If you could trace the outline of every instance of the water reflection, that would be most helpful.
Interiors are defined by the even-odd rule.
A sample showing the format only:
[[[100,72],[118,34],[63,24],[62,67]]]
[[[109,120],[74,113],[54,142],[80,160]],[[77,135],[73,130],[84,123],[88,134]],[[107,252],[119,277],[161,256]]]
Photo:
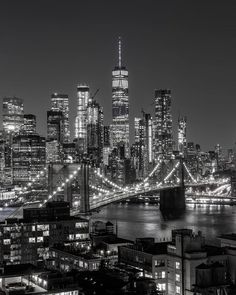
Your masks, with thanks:
[[[222,233],[229,232],[236,232],[235,223],[236,225],[236,206],[208,205],[202,205],[190,204],[186,206],[186,211],[178,216],[169,216],[161,214],[158,206],[150,205],[146,206],[141,204],[120,204],[116,205],[110,205],[91,217],[94,220],[110,220],[118,224],[119,234],[122,237],[133,240],[137,237],[154,237],[158,240],[170,237],[172,229],[181,228],[190,228],[196,231],[201,230],[207,238],[211,238]]]

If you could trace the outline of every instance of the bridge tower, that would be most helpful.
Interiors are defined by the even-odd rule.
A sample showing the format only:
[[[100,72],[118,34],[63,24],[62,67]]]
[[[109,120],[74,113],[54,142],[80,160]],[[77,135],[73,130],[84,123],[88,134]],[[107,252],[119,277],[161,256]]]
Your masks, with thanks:
[[[173,213],[177,212],[182,211],[184,210],[186,205],[185,200],[185,196],[184,175],[184,170],[183,159],[179,157],[180,164],[179,166],[180,184],[179,186],[165,189],[161,191],[160,192],[160,209],[162,212]]]
[[[89,196],[89,165],[86,163],[82,163],[81,166],[79,181],[80,183],[80,193],[81,197],[80,202],[80,212],[83,213],[89,213],[90,209]]]
[[[69,165],[71,164],[66,164],[50,163],[48,166],[48,194],[52,194],[55,189],[63,182],[65,182],[66,179],[72,171],[73,171],[77,168],[77,164]],[[65,201],[69,202],[71,207],[72,207],[72,187],[71,182],[69,182],[65,184],[64,189],[64,201]]]

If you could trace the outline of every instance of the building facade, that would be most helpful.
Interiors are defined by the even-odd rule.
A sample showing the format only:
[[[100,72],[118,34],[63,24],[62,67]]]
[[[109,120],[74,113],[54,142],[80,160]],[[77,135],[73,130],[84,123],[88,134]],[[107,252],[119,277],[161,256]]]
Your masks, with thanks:
[[[77,88],[77,106],[75,124],[75,137],[78,143],[78,147],[79,151],[81,154],[86,153],[87,149],[87,110],[88,104],[90,100],[90,96],[89,87],[86,85],[78,85]]]
[[[46,148],[45,144],[46,144],[45,138],[40,136],[36,134],[20,134],[13,137],[12,148],[12,162],[13,180],[13,184],[25,184],[35,177],[44,169],[46,162]]]
[[[63,94],[53,93],[51,96],[51,110],[54,111],[58,112],[62,112],[63,116],[62,129],[63,137],[62,141],[65,142],[69,142],[70,138],[69,119],[69,98],[67,94]]]
[[[125,146],[125,153],[127,158],[129,155],[129,105],[128,82],[128,70],[122,65],[121,58],[121,39],[119,39],[119,59],[118,66],[116,66],[112,72],[112,131],[112,143],[113,147],[117,147],[118,143],[123,143]]]
[[[55,244],[62,244],[66,243],[78,247],[78,248],[89,244],[89,236],[88,221],[84,219],[71,217],[69,204],[62,202],[52,202],[47,204],[45,208],[36,208],[24,209],[23,215],[23,219],[8,219],[4,222],[0,224],[0,265],[4,264],[8,265],[12,264],[29,263],[36,265],[45,258],[47,258],[49,247]]]
[[[164,89],[155,90],[155,108],[154,131],[154,153],[155,161],[157,161],[159,157],[170,158],[172,154],[173,146],[172,126],[171,103],[171,91]]]
[[[15,97],[11,97],[13,98],[3,98],[3,131],[7,134],[18,133],[24,123],[24,116],[23,99],[22,99]]]
[[[184,117],[179,117],[178,120],[178,150],[182,156],[186,156],[187,148],[187,138],[186,134],[187,126],[187,119],[184,115]]]

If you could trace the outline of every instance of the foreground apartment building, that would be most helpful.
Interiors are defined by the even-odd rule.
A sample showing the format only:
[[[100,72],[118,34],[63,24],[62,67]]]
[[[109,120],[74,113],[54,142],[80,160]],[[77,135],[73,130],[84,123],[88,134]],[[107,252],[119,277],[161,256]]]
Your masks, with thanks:
[[[119,262],[128,266],[132,266],[140,271],[140,275],[146,277],[155,279],[157,288],[162,294],[175,295],[226,294],[225,291],[230,284],[236,284],[236,248],[233,244],[232,236],[228,238],[227,247],[225,247],[225,237],[220,237],[212,244],[206,244],[205,239],[200,232],[194,234],[192,230],[188,229],[172,230],[172,242],[156,243],[153,238],[149,238],[137,239],[134,245],[123,246],[119,248]]]
[[[4,222],[0,223],[0,264],[5,265],[26,263],[30,263],[35,265],[40,263],[47,257],[49,247],[55,244],[65,244],[72,245],[78,248],[82,248],[90,244],[88,221],[84,219],[70,216],[70,211],[69,204],[64,202],[49,202],[45,208],[32,208],[24,210],[22,219],[6,219]]]

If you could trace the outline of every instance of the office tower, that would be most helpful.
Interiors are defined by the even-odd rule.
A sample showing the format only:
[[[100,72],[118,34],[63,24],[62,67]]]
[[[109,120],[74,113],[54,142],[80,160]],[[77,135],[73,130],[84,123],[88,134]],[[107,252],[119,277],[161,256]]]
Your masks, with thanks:
[[[90,98],[89,89],[90,88],[86,85],[78,85],[77,88],[77,112],[75,122],[75,137],[77,140],[77,145],[80,153],[82,154],[87,152],[87,109]]]
[[[58,112],[62,112],[63,116],[63,120],[62,129],[63,138],[62,141],[64,142],[68,142],[70,138],[69,121],[69,100],[68,95],[64,94],[53,93],[51,96],[51,110],[54,111]]]
[[[46,153],[45,148],[45,138],[40,136],[36,134],[20,134],[13,137],[12,150],[12,157],[13,179],[13,184],[25,184],[29,181],[37,176],[40,171],[42,171],[45,166]]]
[[[63,153],[63,162],[66,163],[74,163],[76,160],[76,146],[74,142],[69,142],[67,143],[63,143],[63,149],[62,147]]]
[[[149,174],[153,167],[153,121],[151,115],[143,112],[143,116],[144,134],[144,140],[143,138],[144,144],[144,160],[143,158],[144,166],[144,177],[147,177],[148,173]]]
[[[19,132],[22,126],[24,121],[23,117],[24,113],[23,106],[23,100],[19,98],[15,97],[11,97],[13,98],[3,98],[3,130],[5,134],[14,134]]]
[[[153,156],[153,141],[152,118],[150,114],[146,114],[143,110],[143,118],[135,118],[135,123],[134,121],[135,129],[135,144],[133,147],[133,156],[135,153],[138,157],[136,160],[136,168],[137,166],[139,171],[138,173],[138,177],[146,177],[148,173],[152,166]]]
[[[36,134],[36,116],[32,114],[25,114],[24,117],[24,123],[21,129],[21,132],[27,134]]]
[[[111,130],[110,126],[104,126],[103,129],[103,161],[104,165],[108,166],[109,162],[109,156],[111,152]]]
[[[140,141],[140,130],[139,132],[141,118],[135,117],[134,120],[134,129],[135,143],[141,142]]]
[[[103,145],[107,147],[111,146],[111,140],[110,142],[111,138],[110,135],[111,129],[110,131],[110,126],[107,125],[103,127]]]
[[[180,155],[184,155],[186,154],[187,146],[186,129],[187,125],[187,121],[186,117],[179,117],[178,120],[178,150],[180,153]]]
[[[63,113],[60,111],[55,111],[49,110],[51,111],[47,111],[47,140],[50,141],[54,140],[60,143],[64,142],[63,141]]]
[[[173,141],[172,136],[172,126],[171,103],[171,91],[164,89],[155,90],[155,109],[154,132],[154,151],[155,161],[157,161],[160,156],[166,158],[170,158],[172,154]]]
[[[56,140],[47,140],[46,143],[46,162],[47,164],[52,163],[61,163],[63,160],[63,154],[62,145]]]
[[[94,161],[96,164],[100,164],[102,160],[103,138],[103,110],[102,108],[97,102],[93,100],[88,103],[87,112],[87,154],[90,160]]]
[[[117,147],[118,144],[122,142],[125,146],[125,154],[127,158],[129,155],[129,107],[128,84],[128,72],[126,68],[122,65],[121,54],[121,40],[119,37],[119,53],[118,66],[116,66],[112,72],[112,119],[113,117],[112,124],[112,143],[113,147]]]

